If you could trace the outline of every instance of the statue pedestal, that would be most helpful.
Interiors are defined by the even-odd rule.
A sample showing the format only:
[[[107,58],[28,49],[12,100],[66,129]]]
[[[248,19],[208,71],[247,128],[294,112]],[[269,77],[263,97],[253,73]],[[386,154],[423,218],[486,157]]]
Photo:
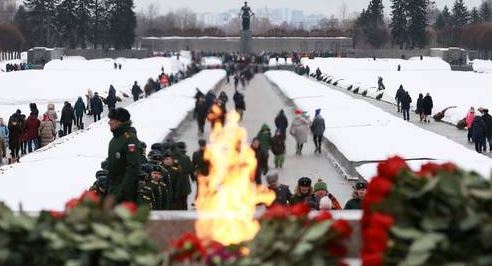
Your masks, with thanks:
[[[252,32],[249,30],[246,31],[244,30],[241,31],[240,44],[240,53],[243,54],[251,54],[252,52]]]

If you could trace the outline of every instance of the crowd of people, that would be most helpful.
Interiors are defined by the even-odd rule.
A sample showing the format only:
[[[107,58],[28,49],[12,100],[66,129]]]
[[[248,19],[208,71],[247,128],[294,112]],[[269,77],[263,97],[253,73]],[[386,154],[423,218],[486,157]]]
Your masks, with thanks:
[[[421,92],[417,100],[415,112],[419,117],[421,123],[430,123],[430,117],[432,113],[433,106],[433,102],[432,97],[427,92],[425,98]],[[408,91],[404,90],[403,86],[401,84],[396,93],[395,99],[397,104],[397,112],[401,112],[405,121],[410,121],[410,111],[412,100],[411,96],[410,96]]]
[[[470,109],[465,118],[466,126],[468,130],[467,138],[469,143],[474,143],[475,149],[478,153],[483,153],[487,152],[487,143],[488,141],[489,152],[492,152],[492,117],[489,113],[488,109],[482,107],[478,108],[478,113],[476,113],[474,107],[470,107]]]
[[[24,63],[16,64],[18,63],[7,63],[5,66],[5,72],[10,72],[26,70],[30,68],[28,64]]]

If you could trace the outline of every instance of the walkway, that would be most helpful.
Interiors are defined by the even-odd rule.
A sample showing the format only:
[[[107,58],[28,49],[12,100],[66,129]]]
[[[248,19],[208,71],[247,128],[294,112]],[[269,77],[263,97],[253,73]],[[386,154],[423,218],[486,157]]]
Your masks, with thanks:
[[[459,130],[453,125],[443,122],[435,122],[431,116],[431,123],[421,123],[418,115],[414,111],[410,111],[410,122],[419,127],[445,137],[471,150],[475,151],[475,147],[473,143],[469,143],[467,140],[467,130]],[[359,94],[355,94],[352,92],[340,87],[325,83],[326,82],[320,82],[331,88],[337,90],[353,97],[354,98],[363,100],[370,103],[375,106],[380,108],[385,111],[399,118],[403,119],[403,114],[397,112],[397,106],[394,104],[388,102],[377,100],[373,98],[363,96]],[[487,152],[483,154],[491,158],[492,158],[492,153]],[[412,105],[416,103],[417,99],[412,99]],[[433,110],[435,114],[435,112],[441,110]]]
[[[304,146],[303,156],[300,157],[295,155],[295,140],[289,135],[286,142],[287,149],[286,160],[283,169],[279,169],[280,182],[289,186],[292,192],[295,190],[298,178],[305,176],[310,177],[315,183],[320,177],[327,183],[329,192],[335,195],[343,206],[351,197],[352,193],[352,185],[339,174],[331,162],[325,155],[314,155],[314,145],[310,137],[308,144]],[[280,109],[284,109],[290,123],[294,116],[293,111],[293,107],[285,105],[284,98],[278,90],[271,86],[263,74],[257,74],[243,93],[245,94],[246,110],[242,124],[247,129],[249,141],[256,135],[263,123],[267,123],[273,131],[275,130],[274,119]],[[188,147],[188,154],[191,155],[193,151],[198,150],[197,137],[198,128],[195,121],[188,121],[178,130],[176,140],[185,141]],[[232,97],[234,92],[234,88],[232,84],[226,84],[223,89],[229,97],[229,101],[226,108],[230,110],[234,108]],[[273,156],[270,152],[270,169],[274,169]],[[189,205],[194,198],[195,192],[194,186],[192,194],[189,198]],[[208,122],[204,134],[208,137],[210,130]],[[264,178],[262,183],[267,184]]]

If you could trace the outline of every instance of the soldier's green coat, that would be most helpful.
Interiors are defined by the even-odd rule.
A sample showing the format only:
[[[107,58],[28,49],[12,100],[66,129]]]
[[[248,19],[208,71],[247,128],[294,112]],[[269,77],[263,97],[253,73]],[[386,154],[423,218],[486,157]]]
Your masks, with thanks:
[[[107,161],[108,163],[108,175],[109,181],[108,194],[115,196],[117,202],[130,201],[136,201],[136,197],[138,177],[140,170],[140,156],[139,151],[141,151],[140,142],[134,133],[131,133],[130,127],[130,123],[125,123],[113,131],[113,137],[109,144]]]

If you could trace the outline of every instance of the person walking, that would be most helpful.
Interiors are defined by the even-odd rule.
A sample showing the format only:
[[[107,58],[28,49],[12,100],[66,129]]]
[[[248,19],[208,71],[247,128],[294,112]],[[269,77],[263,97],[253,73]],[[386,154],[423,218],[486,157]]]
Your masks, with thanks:
[[[61,113],[60,124],[62,127],[64,136],[71,134],[72,130],[72,124],[74,124],[75,120],[74,110],[69,102],[65,102],[65,104],[63,108]]]
[[[155,91],[156,87],[155,82],[150,78],[149,78],[145,86],[144,87],[145,97],[148,97]]]
[[[298,179],[297,186],[295,190],[295,192],[291,199],[289,203],[292,205],[305,202],[307,203],[308,199],[311,197],[313,193],[313,189],[311,185],[312,182],[310,178],[306,177],[300,177],[302,178]]]
[[[8,147],[9,145],[9,131],[8,126],[4,124],[4,122],[3,118],[0,118],[0,136],[4,141],[5,147]]]
[[[255,171],[255,183],[259,185],[263,184],[262,183],[261,177],[262,171],[265,167],[266,163],[267,164],[263,153],[260,148],[260,141],[255,137],[252,142],[251,144],[251,148],[255,153],[255,157],[257,164]]]
[[[403,117],[405,121],[409,121],[410,119],[410,105],[412,101],[412,100],[408,92],[409,91],[405,91],[401,99],[401,109],[403,113]]]
[[[53,125],[56,131],[56,124],[57,126],[56,120],[57,122],[58,117],[57,113],[55,109],[55,105],[51,103],[50,102],[47,106],[47,110],[46,113],[53,124]]]
[[[303,117],[303,113],[301,110],[297,109],[295,112],[296,117],[295,117],[289,130],[291,135],[295,138],[296,142],[296,154],[298,155],[302,155],[302,152],[303,146],[307,141],[308,134],[309,130],[309,122]]]
[[[40,121],[37,117],[35,113],[36,112],[31,112],[30,116],[27,118],[23,125],[24,139],[27,144],[27,150],[29,153],[35,150],[39,147],[38,138],[39,137],[38,132],[39,127],[41,122]]]
[[[274,155],[274,160],[275,168],[283,168],[283,165],[285,161],[285,153],[286,149],[285,142],[285,135],[283,135],[281,131],[277,129],[274,136],[271,140],[271,148],[272,152]]]
[[[98,92],[96,92],[95,91],[94,96],[91,101],[92,111],[93,117],[95,122],[99,121],[101,118],[101,114],[103,111],[103,103],[99,95],[98,96]]]
[[[94,95],[91,89],[88,89],[87,92],[86,97],[87,107],[86,105],[87,109],[87,113],[88,115],[92,115],[92,107],[91,102],[92,104],[92,99],[94,96]]]
[[[263,124],[261,128],[256,137],[259,141],[260,142],[260,146],[259,147],[263,157],[265,161],[262,165],[261,169],[263,174],[265,175],[269,170],[268,162],[269,156],[269,150],[270,152],[272,138],[270,129],[268,125],[267,124]]]
[[[219,98],[223,105],[226,105],[229,99],[227,95],[224,91],[221,91],[218,98]]]
[[[111,86],[110,84],[110,88],[108,94],[108,95],[105,100],[105,103],[108,107],[108,111],[109,111],[116,108],[116,104],[118,100],[117,99],[116,95],[116,91],[112,84]]]
[[[475,112],[474,107],[470,107],[469,111],[467,114],[465,119],[467,128],[468,130],[468,134],[467,136],[468,142],[472,142],[472,127],[474,120],[475,116]]]
[[[424,119],[423,102],[424,98],[422,93],[419,93],[419,96],[417,100],[416,107],[416,112],[419,116],[420,120],[421,123],[422,121],[423,123]]]
[[[140,157],[139,152],[141,143],[131,129],[130,113],[125,108],[117,108],[110,111],[108,115],[110,129],[114,136],[109,143],[107,160],[108,164],[108,194],[114,197],[116,203],[128,201],[136,202],[138,177],[140,170]]]
[[[10,163],[17,162],[19,161],[19,154],[21,146],[22,145],[21,138],[23,134],[23,129],[21,125],[17,119],[13,119],[10,123],[8,127],[9,131],[9,146],[11,154],[11,159]]]
[[[280,184],[279,180],[278,173],[274,172],[273,173],[269,173],[266,177],[267,184],[269,189],[275,192],[275,198],[273,202],[272,201],[272,205],[278,204],[283,205],[287,205],[289,204],[292,197],[292,194],[288,186],[284,184]]]
[[[423,100],[422,104],[424,116],[424,122],[430,123],[430,121],[429,117],[432,113],[433,106],[433,102],[432,98],[429,93],[427,93]]]
[[[315,153],[317,153],[321,154],[321,152],[322,140],[325,129],[325,123],[320,113],[322,109],[317,109],[315,112],[315,117],[312,123],[310,128],[313,135],[313,138],[315,146]]]
[[[246,111],[246,106],[243,94],[236,90],[233,96],[233,100],[235,105],[235,108],[236,112],[240,115],[240,120],[242,120],[245,109]]]
[[[132,87],[131,94],[132,92],[133,98],[135,102],[138,101],[140,94],[144,93],[143,92],[139,85],[138,85],[137,81],[135,81],[133,86]]]
[[[204,132],[204,128],[206,120],[208,113],[208,108],[205,102],[205,98],[202,96],[200,96],[197,101],[195,106],[194,115],[196,119],[198,127],[198,135],[199,137],[203,136]]]
[[[397,103],[397,111],[400,112],[401,112],[401,100],[404,95],[405,92],[402,85],[400,85],[399,88],[396,93],[395,99]]]
[[[53,125],[52,121],[49,118],[48,114],[44,114],[38,131],[40,142],[40,147],[43,147],[54,141],[54,140],[56,136],[56,130]]]
[[[485,127],[485,131],[486,141],[488,142],[489,146],[489,152],[492,152],[492,117],[489,113],[488,109],[482,109],[482,119],[484,123]],[[484,140],[483,147],[483,152],[487,151],[486,150],[486,143]]]
[[[275,122],[276,129],[280,131],[284,136],[285,138],[288,125],[289,125],[288,120],[285,114],[283,109],[281,109],[278,114],[275,118],[274,122]]]
[[[486,134],[485,124],[484,123],[481,116],[480,115],[476,115],[473,122],[472,127],[472,139],[475,144],[475,149],[478,153],[482,153],[482,149],[484,145]]]
[[[354,193],[353,194],[353,198],[349,200],[346,204],[344,208],[346,210],[355,210],[362,209],[362,202],[367,192],[367,183],[364,181],[358,181],[355,185]]]
[[[313,194],[307,199],[308,204],[311,209],[314,210],[319,210],[320,208],[320,200],[325,197],[327,197],[331,200],[331,204],[332,210],[340,210],[342,209],[340,204],[336,198],[335,196],[328,192],[327,188],[327,184],[321,179],[319,179],[317,183],[314,186]]]
[[[82,97],[78,97],[78,98],[74,106],[74,109],[76,121],[76,125],[78,129],[83,129],[83,115],[84,115],[86,111],[86,107]]]

